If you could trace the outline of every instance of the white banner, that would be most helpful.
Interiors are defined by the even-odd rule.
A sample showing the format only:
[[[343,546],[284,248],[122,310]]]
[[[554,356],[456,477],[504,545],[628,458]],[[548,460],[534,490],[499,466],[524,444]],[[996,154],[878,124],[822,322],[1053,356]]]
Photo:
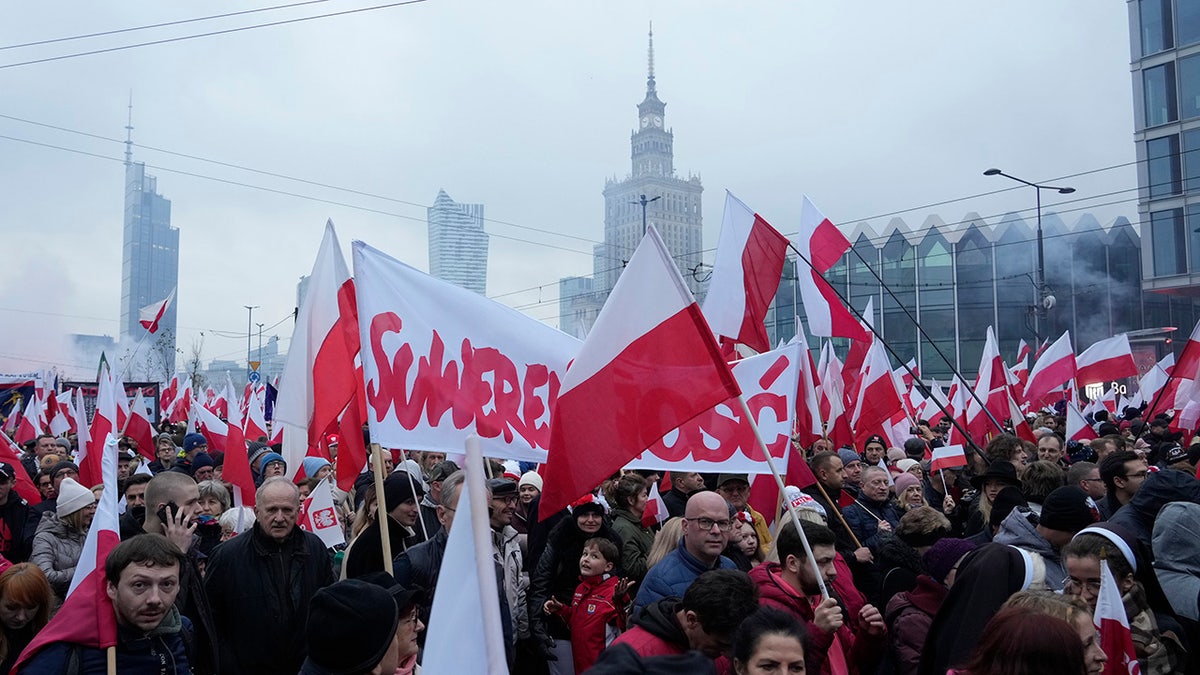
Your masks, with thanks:
[[[743,417],[743,411],[739,403],[734,399],[723,403],[669,433],[658,443],[629,464],[629,468],[683,471],[766,474],[770,469],[758,445],[751,426]],[[800,359],[803,355],[799,344],[792,344],[773,351],[735,362],[731,366],[747,405],[779,471],[785,471],[797,397]]]
[[[372,441],[390,448],[459,452],[470,434],[480,435],[484,456],[544,463],[549,441],[549,415],[568,364],[580,349],[580,341],[501,304],[425,274],[361,242],[353,242],[353,257],[368,419]]]

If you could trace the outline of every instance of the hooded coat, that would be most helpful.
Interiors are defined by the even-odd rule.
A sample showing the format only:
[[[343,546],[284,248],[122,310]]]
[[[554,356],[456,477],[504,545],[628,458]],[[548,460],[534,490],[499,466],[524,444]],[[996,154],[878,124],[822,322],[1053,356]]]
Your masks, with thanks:
[[[639,517],[626,508],[619,507],[614,509],[612,513],[613,519],[612,528],[619,535],[623,542],[623,547],[621,551],[621,564],[626,576],[640,583],[648,571],[647,560],[649,553],[654,541],[654,533],[649,529],[643,526]]]
[[[1200,481],[1180,471],[1168,470],[1151,473],[1129,503],[1122,507],[1110,517],[1109,522],[1124,527],[1130,532],[1143,544],[1150,546],[1156,518],[1167,503],[1178,501],[1200,503]]]
[[[921,656],[934,619],[948,592],[947,588],[927,575],[917,577],[916,585],[912,590],[896,594],[887,604],[884,617],[892,638],[891,644],[893,665],[898,675],[917,675]]]
[[[32,553],[29,560],[38,566],[45,574],[59,600],[64,598],[74,576],[74,572],[79,560],[87,533],[74,528],[58,517],[55,511],[47,511],[43,515],[33,539]]]
[[[1067,576],[1059,554],[1048,541],[1037,532],[1037,517],[1028,510],[1017,508],[1005,518],[994,538],[994,543],[1012,546],[1040,555],[1045,563],[1045,583],[1049,590],[1062,591]]]
[[[673,597],[659,600],[648,605],[632,622],[632,627],[613,641],[612,646],[626,645],[634,650],[640,657],[682,654],[689,649],[690,643],[676,616],[680,599]]]
[[[1154,526],[1152,538],[1154,558],[1153,565],[1154,571],[1162,587],[1172,589],[1169,599],[1172,608],[1178,616],[1194,621],[1200,620],[1200,504],[1188,503],[1167,504],[1162,510]]]

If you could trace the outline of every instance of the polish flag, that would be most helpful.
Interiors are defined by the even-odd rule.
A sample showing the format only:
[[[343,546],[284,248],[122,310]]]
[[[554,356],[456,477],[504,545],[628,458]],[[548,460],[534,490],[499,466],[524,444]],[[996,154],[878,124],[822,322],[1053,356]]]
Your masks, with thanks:
[[[1017,403],[1010,386],[1010,391],[1008,395],[1009,411],[1009,418],[1012,425],[1014,434],[1023,440],[1036,444],[1037,440],[1029,424]]]
[[[1016,361],[1020,362],[1027,357],[1032,356],[1032,347],[1022,338],[1019,342]]]
[[[1200,379],[1200,322],[1198,322],[1188,339],[1172,373],[1174,377],[1193,380]]]
[[[253,507],[255,503],[255,494],[256,488],[251,470],[246,444],[242,431],[242,421],[237,406],[230,406],[230,416],[227,421],[226,452],[223,466],[222,479],[231,485],[235,505]]]
[[[1126,334],[1121,334],[1095,343],[1076,358],[1077,368],[1076,379],[1080,387],[1097,382],[1106,382],[1127,377],[1135,377],[1139,374],[1132,356],[1130,344]]]
[[[851,426],[858,438],[864,438],[868,435],[882,432],[885,423],[903,406],[903,402],[896,388],[891,367],[881,342],[873,339],[863,366],[863,373],[851,422]]]
[[[21,413],[21,401],[16,399],[3,426],[2,431],[11,437],[17,429],[22,416]]]
[[[266,422],[262,396],[257,392],[252,393],[245,411],[246,412],[244,430],[244,436],[252,441],[258,441],[259,438],[267,436]]]
[[[947,434],[946,441],[965,444],[972,439],[962,437],[965,431],[969,430],[967,418],[968,403],[966,393],[967,385],[956,375],[951,386],[950,401],[950,408],[953,413],[953,420],[958,424],[953,424]]]
[[[76,388],[74,396],[74,409],[77,413],[77,453],[75,461],[78,466],[81,466],[85,460],[88,449],[92,444],[88,420],[87,419],[86,409],[81,388]]]
[[[1012,387],[1014,396],[1019,406],[1024,406],[1026,402],[1025,390],[1029,379],[1029,373],[1028,356],[1021,358],[1016,364],[1009,369],[1010,377],[1009,379]]]
[[[964,467],[968,464],[963,445],[948,445],[933,449],[930,467],[930,473],[946,469]]]
[[[1033,357],[1035,361],[1040,358],[1042,354],[1047,348],[1050,343],[1048,336],[1042,342],[1037,349]]]
[[[718,338],[741,343],[760,353],[771,351],[764,321],[768,308],[779,286],[789,240],[727,190],[723,221],[707,296],[704,302],[703,313]]]
[[[689,290],[685,285],[655,226],[650,225],[608,298],[573,363],[566,372],[553,409],[541,512],[547,515],[558,512],[654,444],[668,432],[726,400],[740,395],[740,390]]]
[[[811,446],[823,433],[819,398],[816,387],[818,380],[811,353],[808,348],[803,327],[798,316],[796,318],[797,332],[792,341],[800,345],[802,354],[800,366],[799,389],[797,399],[795,427],[798,441],[805,447]]]
[[[129,412],[129,402],[124,383],[119,373],[108,371],[109,377],[113,384],[114,400],[117,407],[116,430],[124,429],[128,420]]]
[[[1096,606],[1093,622],[1100,634],[1101,647],[1108,658],[1104,671],[1106,675],[1138,675],[1140,668],[1136,654],[1130,625],[1126,613],[1121,592],[1106,560],[1101,559],[1100,563],[1101,571],[1101,583],[1096,602]]]
[[[76,460],[79,470],[79,483],[85,487],[90,487],[101,483],[104,477],[102,460],[110,435],[119,435],[120,431],[117,425],[117,409],[116,396],[112,379],[108,377],[101,377],[99,382],[95,413],[88,433],[89,441],[85,453],[83,439],[79,439],[82,456]]]
[[[176,423],[188,421],[188,417],[193,401],[193,394],[191,381],[190,377],[185,377],[182,391],[177,394],[176,398],[172,401],[165,414],[171,423]]]
[[[322,479],[312,490],[309,496],[302,501],[297,522],[301,529],[317,535],[329,549],[346,543],[343,528],[337,517],[336,510],[332,496],[331,487],[327,479]]]
[[[51,391],[47,398],[46,405],[49,433],[59,436],[71,430],[71,423],[64,404],[58,401],[58,393]]]
[[[26,471],[15,469],[20,465],[20,457],[22,450],[5,434],[0,433],[0,461],[7,463],[13,467],[16,475],[14,490],[30,504],[36,504],[42,501],[41,495]]]
[[[41,649],[55,643],[68,643],[101,650],[117,645],[117,625],[115,612],[106,590],[105,563],[110,552],[119,542],[119,523],[117,485],[117,437],[110,432],[91,454],[99,460],[97,481],[111,487],[101,493],[93,520],[88,532],[65,600],[48,624],[39,632],[21,653],[12,672],[18,672]]]
[[[846,409],[846,399],[842,374],[842,365],[834,353],[831,344],[827,342],[823,347],[821,357],[820,384],[818,388],[821,416],[825,423],[828,431],[827,435],[834,447],[841,447],[847,444],[853,444],[854,439]]]
[[[660,524],[670,518],[665,502],[662,498],[656,482],[649,487],[649,497],[641,518],[641,522],[642,526],[648,528],[656,524]]]
[[[42,433],[42,426],[40,422],[41,414],[39,402],[36,395],[30,398],[21,416],[14,434],[14,439],[19,445],[23,446],[28,442],[33,440]]]
[[[175,295],[176,289],[172,289],[169,295],[163,300],[141,308],[139,311],[139,323],[151,334],[156,333],[159,327],[159,323],[167,310]]]
[[[1071,343],[1069,331],[1066,331],[1039,357],[1030,372],[1024,391],[1025,399],[1032,402],[1043,398],[1056,388],[1065,384],[1076,376],[1076,361],[1074,349]]]
[[[1098,436],[1074,403],[1067,401],[1066,408],[1066,434],[1067,440],[1076,440],[1080,441],[1097,439]]]
[[[826,218],[808,198],[803,197],[800,226],[795,245],[802,259],[797,264],[797,270],[807,269],[807,273],[799,272],[801,279],[798,285],[810,328],[814,335],[824,337],[847,337],[854,340],[869,341],[869,334],[842,303],[831,285],[822,275],[840,259],[850,247],[850,243],[831,221]]]
[[[131,410],[128,423],[125,430],[125,435],[136,441],[138,453],[152,461],[156,458],[153,427],[142,397],[142,390],[138,389]]]
[[[311,449],[318,447],[321,437],[337,428],[338,418],[362,382],[353,362],[359,350],[359,338],[353,281],[343,256],[332,221],[328,221],[309,281],[308,289],[300,307],[281,380],[281,384],[273,418],[275,429],[288,428],[283,437],[283,455],[287,463],[288,477],[292,479]]]
[[[167,411],[170,406],[174,401],[178,391],[180,378],[180,374],[176,373],[172,378],[166,387],[163,388],[160,397],[160,410]]]
[[[226,453],[228,448],[229,424],[219,418],[209,410],[201,406],[194,406],[196,418],[203,430],[203,434],[208,443],[210,453],[215,452]]]
[[[1009,416],[1007,368],[1000,357],[998,346],[993,329],[989,326],[974,390],[975,394],[967,403],[967,415],[968,429],[976,440],[985,439],[988,435],[1002,433],[1003,429],[997,427],[993,419],[999,421]],[[986,411],[979,405],[981,400],[986,406]]]

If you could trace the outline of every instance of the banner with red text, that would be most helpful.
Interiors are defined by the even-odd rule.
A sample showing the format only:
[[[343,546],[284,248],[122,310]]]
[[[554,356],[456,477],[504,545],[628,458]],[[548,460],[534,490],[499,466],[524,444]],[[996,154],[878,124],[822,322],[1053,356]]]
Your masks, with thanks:
[[[745,420],[741,406],[736,399],[731,399],[694,418],[684,425],[670,432],[630,464],[628,468],[723,473],[770,473],[770,469],[758,445],[751,425]],[[779,470],[785,472],[798,388],[800,359],[806,357],[798,343],[732,363],[731,368],[761,434]]]
[[[549,441],[549,416],[568,363],[578,352],[581,341],[485,297],[434,278],[357,240],[352,247],[368,422],[372,441],[389,448],[460,452],[468,435],[479,434],[484,456],[544,463]]]

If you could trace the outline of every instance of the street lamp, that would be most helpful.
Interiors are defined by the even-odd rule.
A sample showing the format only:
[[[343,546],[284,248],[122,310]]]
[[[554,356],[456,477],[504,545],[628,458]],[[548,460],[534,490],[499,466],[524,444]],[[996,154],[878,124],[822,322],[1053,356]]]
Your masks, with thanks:
[[[1076,191],[1071,187],[1060,187],[1034,183],[1008,174],[996,168],[991,168],[983,172],[985,176],[994,176],[999,175],[1031,187],[1035,188],[1037,216],[1037,250],[1038,276],[1037,280],[1038,302],[1034,307],[1035,327],[1035,339],[1039,345],[1041,341],[1041,320],[1049,309],[1054,306],[1054,298],[1049,294],[1045,280],[1044,246],[1043,239],[1041,194],[1042,190],[1054,190],[1061,194],[1070,194]]]
[[[641,194],[639,200],[630,202],[630,204],[636,205],[640,204],[642,209],[642,231],[644,237],[647,230],[647,221],[646,216],[647,205],[660,199],[661,199],[661,195],[648,199],[645,194]]]

